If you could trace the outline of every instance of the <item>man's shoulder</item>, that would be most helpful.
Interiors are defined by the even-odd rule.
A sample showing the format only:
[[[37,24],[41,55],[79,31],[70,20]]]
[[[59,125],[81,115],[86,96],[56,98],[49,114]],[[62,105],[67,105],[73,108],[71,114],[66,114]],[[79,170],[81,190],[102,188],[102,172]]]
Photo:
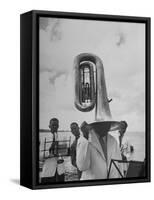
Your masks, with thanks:
[[[77,143],[77,146],[82,145],[82,146],[88,144],[89,142],[84,136],[80,136]]]

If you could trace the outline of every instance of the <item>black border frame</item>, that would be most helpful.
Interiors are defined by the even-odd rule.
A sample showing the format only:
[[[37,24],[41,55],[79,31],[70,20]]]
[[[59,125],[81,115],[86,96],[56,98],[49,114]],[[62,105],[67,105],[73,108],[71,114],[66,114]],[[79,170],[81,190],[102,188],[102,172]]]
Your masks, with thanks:
[[[151,27],[151,19],[148,17],[122,16],[114,15],[90,14],[81,13],[46,11],[42,11],[34,10],[26,13],[21,14],[20,35],[21,35],[20,42],[21,74],[20,72],[21,82],[20,80],[21,95],[20,99],[21,105],[21,113],[20,111],[21,120],[20,125],[21,123],[20,152],[20,184],[29,188],[34,189],[57,188],[67,187],[86,186],[117,184],[135,183],[144,182],[151,182],[151,127],[151,83],[151,73],[150,69],[151,49],[150,42],[151,44]],[[102,180],[80,181],[75,181],[65,182],[62,184],[58,183],[52,184],[39,184],[39,175],[38,171],[39,167],[38,165],[39,147],[38,143],[39,141],[39,17],[51,17],[71,19],[110,21],[122,22],[139,23],[145,23],[145,37],[146,47],[145,72],[145,82],[146,86],[145,97],[146,97],[145,102],[146,113],[145,120],[145,129],[146,135],[145,139],[146,149],[146,176],[143,178],[134,178]]]

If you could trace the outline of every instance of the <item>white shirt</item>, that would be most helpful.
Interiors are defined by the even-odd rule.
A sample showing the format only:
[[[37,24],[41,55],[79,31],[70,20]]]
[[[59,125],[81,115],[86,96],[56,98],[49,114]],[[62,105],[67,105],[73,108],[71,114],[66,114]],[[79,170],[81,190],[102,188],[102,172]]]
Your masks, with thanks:
[[[41,175],[41,177],[53,177],[55,175],[56,171],[56,168],[59,175],[60,175],[65,173],[65,169],[64,162],[60,164],[57,163],[58,158],[57,157],[53,157],[51,158],[47,158],[44,163],[43,168]]]
[[[85,138],[81,136],[78,141],[77,146],[77,155],[76,159],[77,163],[77,166],[82,173],[82,175],[81,180],[96,179],[106,179],[107,177],[108,171],[110,164],[111,159],[116,159],[121,160],[121,154],[117,142],[114,137],[112,137],[109,133],[107,136],[107,161],[104,155],[103,150],[96,134],[93,129],[91,130],[89,135],[89,139],[88,140]],[[113,165],[110,170],[110,174],[109,178],[119,178],[121,177],[119,173],[116,168]],[[123,174],[123,170],[122,165],[118,164],[118,167],[122,174]]]
[[[41,177],[53,177],[55,175],[56,171],[56,168],[58,173],[60,175],[64,173],[65,173],[65,167],[64,162],[59,164],[57,163],[58,159],[58,157],[51,157],[53,156],[52,151],[51,153],[47,159],[45,161],[43,165],[43,169],[41,175]],[[55,133],[55,141],[58,141],[58,135],[59,134]],[[52,135],[52,139],[53,141],[53,137]],[[52,143],[51,144],[52,146]]]
[[[125,155],[128,161],[133,160],[133,158],[134,152],[131,152],[131,146],[133,146],[129,141],[127,137],[128,136],[123,135],[125,136],[122,138],[121,151],[122,154],[123,152],[124,157]]]

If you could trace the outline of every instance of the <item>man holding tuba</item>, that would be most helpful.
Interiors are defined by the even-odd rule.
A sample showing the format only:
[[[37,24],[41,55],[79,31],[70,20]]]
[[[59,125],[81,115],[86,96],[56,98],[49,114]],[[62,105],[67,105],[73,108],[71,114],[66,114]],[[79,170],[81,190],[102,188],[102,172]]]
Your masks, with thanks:
[[[105,122],[100,128],[100,123],[94,122],[96,123],[88,124],[84,121],[80,127],[83,134],[78,140],[77,147],[77,155],[76,160],[77,166],[82,172],[82,176],[80,180],[98,179],[117,178],[121,178],[121,176],[113,164],[111,168],[109,178],[108,176],[108,172],[111,159],[114,159],[121,160],[121,155],[119,147],[117,142],[115,138],[108,133],[110,129],[110,122]],[[122,175],[123,173],[123,169],[122,165],[117,163],[117,165],[121,173]]]

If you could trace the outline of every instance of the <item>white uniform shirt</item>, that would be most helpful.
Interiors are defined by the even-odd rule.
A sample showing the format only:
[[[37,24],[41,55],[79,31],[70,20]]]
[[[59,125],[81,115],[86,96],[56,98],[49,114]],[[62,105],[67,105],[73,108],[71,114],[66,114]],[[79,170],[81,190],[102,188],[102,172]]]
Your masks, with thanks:
[[[77,162],[77,166],[82,173],[82,175],[81,180],[96,179],[106,179],[107,177],[109,167],[111,159],[116,159],[121,160],[121,157],[120,150],[116,141],[109,133],[107,136],[107,161],[104,155],[103,150],[99,141],[98,138],[93,130],[92,129],[89,135],[89,140],[88,140],[81,136],[78,141],[77,146],[77,159],[76,157]],[[114,166],[112,166],[109,178],[120,178],[120,176],[117,170]],[[123,170],[122,165],[118,165],[118,167],[122,174],[123,174]]]
[[[64,162],[59,164],[57,163],[58,159],[58,157],[51,157],[53,156],[52,151],[49,157],[49,158],[46,159],[43,165],[43,169],[41,175],[41,177],[53,177],[55,175],[56,171],[56,168],[59,175],[60,175],[65,173],[65,169]],[[55,137],[55,141],[58,141],[58,135],[56,132]]]
[[[125,157],[126,155],[126,157],[128,161],[133,160],[133,158],[134,152],[131,152],[131,146],[133,146],[129,141],[127,137],[128,136],[125,136],[122,138],[121,151],[122,152]]]

